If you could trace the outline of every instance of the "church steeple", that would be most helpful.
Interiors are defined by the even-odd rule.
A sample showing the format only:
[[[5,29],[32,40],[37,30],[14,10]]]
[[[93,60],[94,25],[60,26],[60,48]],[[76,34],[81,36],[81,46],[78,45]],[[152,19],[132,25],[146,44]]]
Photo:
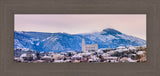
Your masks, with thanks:
[[[85,49],[85,40],[86,39],[82,38],[82,50],[84,53]]]

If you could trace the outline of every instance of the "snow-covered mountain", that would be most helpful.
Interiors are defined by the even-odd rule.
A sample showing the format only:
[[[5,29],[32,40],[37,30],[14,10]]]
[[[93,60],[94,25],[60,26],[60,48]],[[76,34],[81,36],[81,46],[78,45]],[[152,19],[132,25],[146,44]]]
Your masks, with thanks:
[[[86,44],[98,44],[98,48],[115,48],[121,46],[138,46],[145,45],[146,43],[146,41],[142,39],[135,37],[124,34],[114,29],[109,28],[107,29],[102,30],[104,31],[92,33],[80,34],[76,34],[58,33],[52,33],[34,32],[21,32],[15,31],[14,34],[14,48],[26,48],[37,51],[41,52],[42,51],[48,52],[51,51],[55,52],[70,51],[70,50],[77,51],[81,51],[82,39],[83,37],[85,40]]]

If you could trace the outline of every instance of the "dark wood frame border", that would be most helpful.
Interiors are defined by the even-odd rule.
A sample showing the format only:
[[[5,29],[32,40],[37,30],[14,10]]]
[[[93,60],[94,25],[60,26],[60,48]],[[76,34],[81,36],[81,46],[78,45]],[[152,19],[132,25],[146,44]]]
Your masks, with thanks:
[[[54,76],[160,76],[160,71],[159,73],[160,67],[160,50],[159,52],[160,46],[160,14],[159,16],[160,10],[160,2],[157,0],[103,0],[0,0],[0,76]],[[13,51],[14,45],[13,47],[14,29],[14,14],[147,14],[147,62],[143,63],[59,63],[61,64],[53,63],[17,63],[13,61]]]

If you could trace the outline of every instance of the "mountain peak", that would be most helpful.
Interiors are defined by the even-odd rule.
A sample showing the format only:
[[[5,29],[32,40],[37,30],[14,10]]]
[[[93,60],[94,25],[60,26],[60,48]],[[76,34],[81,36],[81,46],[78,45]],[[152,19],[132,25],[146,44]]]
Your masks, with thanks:
[[[107,29],[103,29],[102,34],[105,35],[111,34],[112,35],[118,34],[122,34],[122,33],[114,29],[110,28],[105,28]]]
[[[91,33],[83,35],[79,34],[74,35],[70,34],[60,33],[44,33],[34,32],[36,33],[30,32],[16,33],[16,31],[15,30],[14,39],[14,48],[28,48],[32,50],[35,50],[40,52],[42,51],[47,52],[52,51],[57,52],[64,51],[62,52],[74,50],[75,51],[79,51],[81,50],[81,46],[82,38],[86,38],[85,39],[86,44],[98,44],[98,48],[116,48],[120,46],[138,46],[146,44],[145,40],[140,39],[135,37],[130,36],[121,34],[122,33],[118,31],[110,28],[106,28],[108,29],[105,29],[101,32],[95,33],[93,34]]]

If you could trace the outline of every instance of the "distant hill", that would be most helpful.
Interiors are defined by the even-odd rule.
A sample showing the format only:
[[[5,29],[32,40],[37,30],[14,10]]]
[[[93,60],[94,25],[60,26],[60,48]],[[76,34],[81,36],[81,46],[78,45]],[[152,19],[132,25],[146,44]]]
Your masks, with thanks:
[[[26,32],[22,31],[22,32],[15,31],[14,34],[14,48],[26,48],[37,51],[41,52],[42,51],[47,52],[51,51],[55,52],[70,51],[81,51],[82,38],[84,38],[87,45],[88,44],[98,44],[98,48],[115,48],[121,46],[138,46],[145,45],[146,43],[146,41],[142,39],[128,35],[121,33],[121,32],[114,29],[109,28],[107,29],[102,30],[104,31],[92,33],[80,34],[76,34],[58,33],[53,33],[35,32]]]

